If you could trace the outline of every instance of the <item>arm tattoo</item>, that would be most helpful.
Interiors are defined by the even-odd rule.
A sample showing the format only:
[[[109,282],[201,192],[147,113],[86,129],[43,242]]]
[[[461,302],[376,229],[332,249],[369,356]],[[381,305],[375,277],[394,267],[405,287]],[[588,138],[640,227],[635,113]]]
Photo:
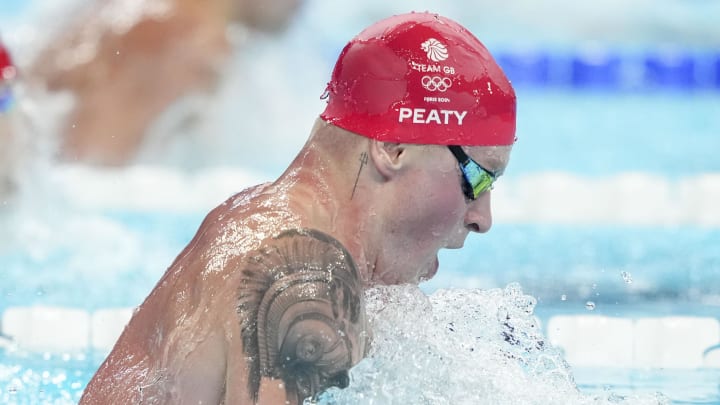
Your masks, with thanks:
[[[286,231],[264,243],[260,249],[249,254],[243,269],[237,309],[241,326],[244,354],[247,358],[249,374],[249,389],[253,399],[257,400],[261,377],[282,378],[289,399],[296,398],[299,403],[331,386],[346,387],[349,382],[347,370],[366,354],[366,323],[362,289],[357,270],[349,253],[337,240],[319,231],[302,229]]]

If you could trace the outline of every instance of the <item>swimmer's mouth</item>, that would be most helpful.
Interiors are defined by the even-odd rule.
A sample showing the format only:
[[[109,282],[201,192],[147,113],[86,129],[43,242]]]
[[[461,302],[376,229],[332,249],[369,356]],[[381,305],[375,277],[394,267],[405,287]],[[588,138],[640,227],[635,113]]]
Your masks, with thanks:
[[[446,249],[459,249],[463,247],[466,239],[470,232],[477,228],[477,225],[474,225],[474,228],[470,226],[467,226],[459,231],[461,233],[457,236],[457,240],[453,240],[443,247]]]

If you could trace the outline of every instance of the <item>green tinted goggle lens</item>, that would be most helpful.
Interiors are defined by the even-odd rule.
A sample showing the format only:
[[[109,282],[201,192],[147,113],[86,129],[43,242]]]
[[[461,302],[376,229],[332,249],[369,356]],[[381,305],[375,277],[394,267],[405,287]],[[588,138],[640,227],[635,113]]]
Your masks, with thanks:
[[[478,198],[481,193],[491,190],[496,179],[496,175],[492,172],[484,168],[472,159],[463,151],[461,147],[452,145],[454,146],[448,146],[451,151],[458,161],[463,175],[463,192],[469,199],[474,200]]]
[[[471,162],[462,166],[463,175],[465,179],[469,184],[472,189],[473,195],[473,199],[475,199],[482,193],[492,188],[495,178],[494,176],[486,171],[476,163],[471,161]]]

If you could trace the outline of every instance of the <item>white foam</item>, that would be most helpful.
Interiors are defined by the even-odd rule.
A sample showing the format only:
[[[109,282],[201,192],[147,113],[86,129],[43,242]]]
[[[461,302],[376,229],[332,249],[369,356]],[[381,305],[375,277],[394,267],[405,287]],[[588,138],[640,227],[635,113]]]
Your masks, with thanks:
[[[512,284],[504,289],[480,290],[441,290],[427,297],[411,286],[382,287],[368,292],[368,309],[373,335],[373,344],[368,356],[350,371],[350,386],[342,390],[332,388],[321,397],[320,403],[441,404],[513,403],[533,404],[596,404],[626,402],[635,403],[665,403],[663,396],[628,396],[620,399],[609,391],[597,396],[585,396],[576,388],[571,371],[558,350],[548,345],[532,312],[536,300],[523,294],[519,286]]]

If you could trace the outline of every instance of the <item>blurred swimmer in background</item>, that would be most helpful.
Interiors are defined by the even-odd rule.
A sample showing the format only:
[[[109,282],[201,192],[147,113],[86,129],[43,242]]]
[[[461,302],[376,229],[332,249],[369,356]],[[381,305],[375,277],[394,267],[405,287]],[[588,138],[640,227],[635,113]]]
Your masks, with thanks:
[[[26,74],[34,86],[39,86],[50,92],[68,92],[74,99],[72,109],[59,127],[58,158],[62,161],[77,162],[108,166],[125,165],[133,160],[156,119],[172,105],[185,97],[201,93],[210,93],[217,84],[232,48],[230,34],[233,27],[268,33],[282,33],[301,6],[302,0],[155,0],[139,1],[117,0],[98,0],[88,9],[78,13],[40,53]]]
[[[17,74],[17,70],[8,51],[0,39],[0,203],[5,204],[4,199],[17,187],[16,182],[16,171],[18,167],[17,158],[17,140],[14,135],[12,110],[15,102],[14,93],[12,86]]]

